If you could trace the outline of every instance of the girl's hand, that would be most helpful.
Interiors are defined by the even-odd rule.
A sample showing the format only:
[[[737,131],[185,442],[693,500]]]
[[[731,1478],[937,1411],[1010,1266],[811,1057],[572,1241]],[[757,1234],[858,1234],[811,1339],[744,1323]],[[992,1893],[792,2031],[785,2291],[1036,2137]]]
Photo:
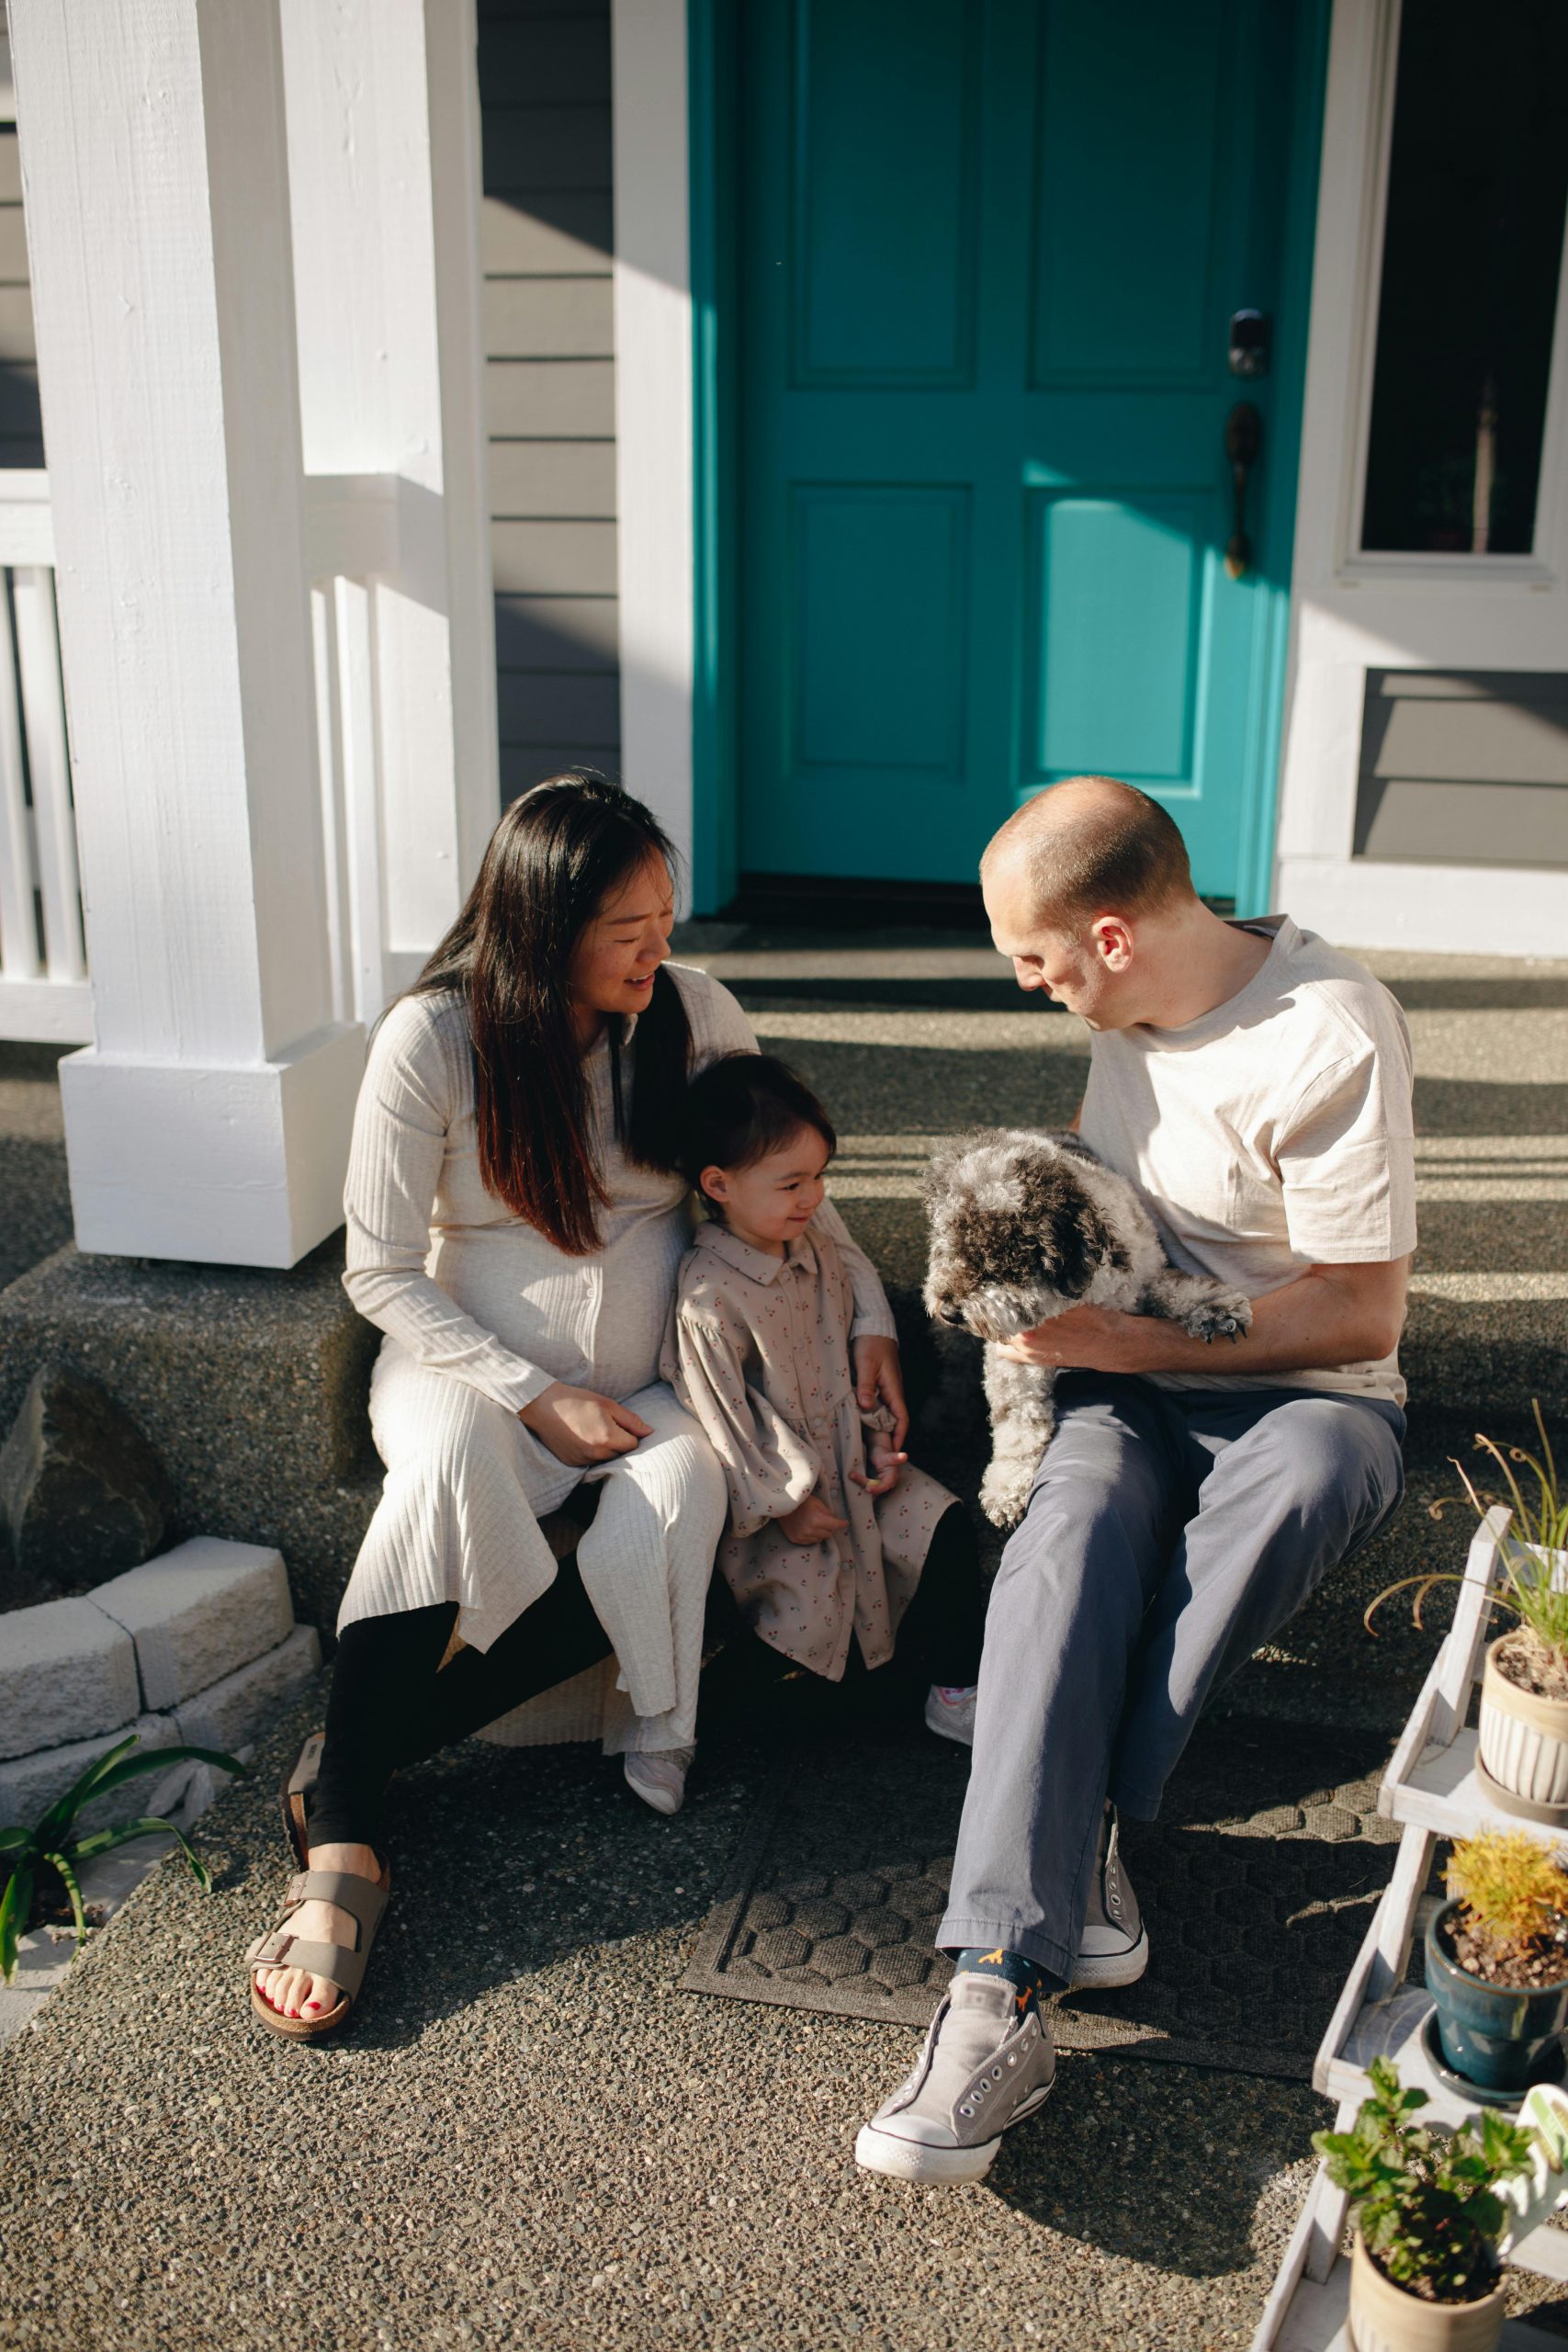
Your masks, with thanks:
[[[880,1400],[893,1411],[895,1425],[890,1436],[894,1449],[901,1447],[908,1434],[909,1418],[904,1396],[897,1340],[887,1337],[863,1336],[852,1342],[852,1357],[858,1407],[863,1414],[872,1411]]]
[[[887,1437],[874,1437],[867,1453],[872,1476],[852,1470],[848,1475],[852,1482],[861,1486],[874,1499],[890,1492],[897,1483],[901,1470],[908,1461],[908,1453],[895,1449]]]
[[[778,1520],[778,1524],[792,1543],[810,1547],[847,1530],[849,1521],[834,1515],[826,1504],[814,1494]]]
[[[571,1467],[586,1467],[632,1451],[640,1439],[651,1434],[651,1427],[624,1405],[595,1392],[555,1382],[520,1411],[518,1417],[558,1460]]]

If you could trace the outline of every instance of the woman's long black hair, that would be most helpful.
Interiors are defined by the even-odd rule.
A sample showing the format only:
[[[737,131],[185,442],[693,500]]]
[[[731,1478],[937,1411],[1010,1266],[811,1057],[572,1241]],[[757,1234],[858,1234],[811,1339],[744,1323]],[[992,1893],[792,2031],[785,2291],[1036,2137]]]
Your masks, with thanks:
[[[568,978],[573,949],[605,900],[656,855],[675,874],[675,849],[649,808],[593,770],[574,768],[536,786],[508,807],[492,836],[468,901],[414,983],[414,994],[456,989],[465,1001],[474,1059],[479,1170],[486,1187],[569,1255],[588,1255],[600,1246],[599,1215],[610,1203],[591,1139],[584,1060],[572,1019]],[[612,1017],[609,1035],[616,1135],[630,1159],[647,1167],[674,1170],[679,1158],[678,1123],[690,1062],[690,1025],[676,983],[661,967],[635,1035],[635,1076],[628,1117],[621,1077],[622,1023]]]

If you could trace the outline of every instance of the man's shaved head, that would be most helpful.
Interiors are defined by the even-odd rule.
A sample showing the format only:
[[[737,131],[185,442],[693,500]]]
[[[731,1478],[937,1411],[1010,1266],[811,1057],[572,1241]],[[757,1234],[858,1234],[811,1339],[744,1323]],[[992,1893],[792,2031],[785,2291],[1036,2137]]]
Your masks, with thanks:
[[[1104,913],[1134,917],[1193,896],[1190,865],[1180,831],[1167,810],[1143,792],[1112,777],[1083,775],[1066,780],[1037,794],[1016,811],[993,837],[982,858],[982,874],[1024,884],[1034,921],[1060,927]]]

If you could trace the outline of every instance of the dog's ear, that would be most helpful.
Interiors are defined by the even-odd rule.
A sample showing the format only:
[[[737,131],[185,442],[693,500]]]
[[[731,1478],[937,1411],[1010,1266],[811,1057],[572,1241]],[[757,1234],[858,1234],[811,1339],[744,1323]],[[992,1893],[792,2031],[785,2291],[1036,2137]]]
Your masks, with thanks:
[[[933,1150],[923,1179],[922,1197],[928,1211],[953,1191],[958,1171],[964,1160],[978,1148],[991,1147],[1003,1139],[1006,1131],[995,1128],[976,1128],[942,1139]]]
[[[1127,1251],[1112,1232],[1097,1206],[1085,1192],[1080,1191],[1072,1221],[1084,1250],[1083,1287],[1087,1288],[1096,1271],[1104,1264],[1123,1272],[1131,1264]]]

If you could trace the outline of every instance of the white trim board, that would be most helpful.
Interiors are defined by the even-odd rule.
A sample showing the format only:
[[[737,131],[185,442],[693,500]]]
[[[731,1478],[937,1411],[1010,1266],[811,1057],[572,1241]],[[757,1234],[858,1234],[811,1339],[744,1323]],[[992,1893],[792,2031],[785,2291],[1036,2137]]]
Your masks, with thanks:
[[[688,35],[685,0],[614,0],[612,22],[615,255],[614,282],[622,774],[627,786],[657,812],[689,869],[694,842],[693,724],[694,643],[694,372],[690,274]]]
[[[1363,946],[1515,955],[1562,953],[1567,897],[1562,871],[1385,864],[1352,858],[1366,673],[1371,668],[1559,671],[1568,667],[1568,253],[1548,403],[1535,548],[1530,558],[1366,556],[1359,552],[1359,512],[1371,379],[1400,0],[1335,0],[1325,98],[1292,589],[1292,635],[1273,900],[1315,930]]]

